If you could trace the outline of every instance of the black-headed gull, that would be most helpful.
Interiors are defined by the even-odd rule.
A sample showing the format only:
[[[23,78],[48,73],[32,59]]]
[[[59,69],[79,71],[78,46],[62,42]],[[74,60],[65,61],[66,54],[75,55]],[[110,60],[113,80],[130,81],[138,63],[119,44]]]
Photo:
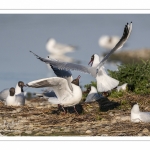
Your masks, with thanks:
[[[131,122],[150,122],[150,112],[141,112],[139,108],[139,105],[138,104],[134,104],[131,110]]]
[[[29,82],[28,84],[27,82],[27,86],[35,88],[50,87],[55,93],[57,97],[49,98],[48,101],[53,104],[57,104],[62,106],[63,107],[75,106],[75,105],[79,103],[82,97],[82,93],[81,89],[79,85],[79,82],[80,76],[79,76],[71,82],[73,90],[73,91],[70,89],[68,83],[66,79],[58,77],[54,77],[41,79]],[[77,112],[76,109],[75,111]],[[74,108],[75,110],[75,107]]]
[[[97,92],[97,90],[94,86],[90,86],[90,88],[89,86],[85,92],[85,93],[89,93],[88,94],[85,101],[86,103],[93,102],[101,98],[103,96],[101,95]]]
[[[15,90],[15,95],[20,94],[18,93],[24,92],[23,89],[23,88],[25,85],[23,81],[19,81],[16,85]],[[0,92],[0,100],[5,101],[10,92],[9,93],[9,88],[5,89]]]
[[[9,90],[9,94],[6,99],[6,103],[4,103],[8,106],[20,106],[25,105],[25,97],[23,92],[22,92],[18,94],[17,95],[14,87],[11,87]]]
[[[93,64],[96,63],[98,64],[96,66],[88,67],[81,65],[73,63],[70,63],[58,61],[50,59],[47,59],[40,57],[31,51],[36,57],[47,64],[49,64],[54,67],[59,69],[68,70],[75,70],[82,71],[82,72],[91,74],[92,76],[96,78],[97,82],[97,88],[99,92],[104,92],[110,90],[118,85],[119,81],[115,80],[115,79],[113,80],[107,75],[103,67],[102,67],[107,60],[113,52],[117,51],[116,50],[121,48],[127,40],[131,32],[132,28],[132,21],[129,26],[128,22],[127,25],[125,25],[124,31],[121,39],[120,40],[112,50],[98,63],[97,62],[99,61],[99,57],[96,57],[96,55],[93,55],[91,59],[91,63],[93,60]],[[103,80],[108,80],[108,82],[107,82]],[[104,84],[101,84],[101,82],[104,82]],[[102,86],[103,85],[105,86]]]
[[[96,77],[97,85],[97,90],[100,92],[107,92],[118,86],[119,82],[119,81],[107,75],[106,70],[105,72],[105,68],[106,67],[102,66],[99,71]],[[96,68],[100,62],[99,57],[97,54],[93,54],[95,55],[92,55],[91,59],[89,63],[90,64],[91,62],[91,67]]]

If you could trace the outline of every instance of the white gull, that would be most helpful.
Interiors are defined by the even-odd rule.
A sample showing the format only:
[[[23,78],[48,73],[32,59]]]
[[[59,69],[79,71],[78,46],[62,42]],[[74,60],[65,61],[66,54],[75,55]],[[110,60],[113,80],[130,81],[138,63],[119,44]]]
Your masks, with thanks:
[[[19,93],[23,92],[23,87],[25,86],[24,83],[25,82],[20,81],[16,84],[15,91],[15,95],[19,94]],[[9,94],[9,88],[5,89],[0,92],[0,100],[5,101],[7,97]],[[24,94],[26,94],[25,92]]]
[[[4,103],[8,106],[20,106],[25,105],[25,97],[23,92],[22,92],[18,94],[15,92],[15,88],[13,87],[12,86],[9,90],[9,94],[6,99],[6,103]]]
[[[47,43],[46,46],[46,50],[50,53],[58,55],[62,55],[69,52],[74,52],[75,48],[75,46],[74,46],[63,44],[56,42],[56,40],[52,38],[50,38]]]
[[[139,108],[139,105],[138,104],[134,104],[134,105],[131,110],[131,122],[150,122],[150,112],[141,112]]]
[[[74,110],[75,109],[75,105],[79,103],[82,97],[82,93],[81,89],[79,85],[79,80],[80,76],[79,76],[71,82],[73,90],[73,91],[70,89],[68,83],[66,79],[58,77],[54,77],[41,79],[29,82],[28,84],[27,82],[27,86],[35,88],[50,87],[55,93],[57,97],[57,98],[55,97],[49,98],[48,101],[53,104],[57,104],[63,106],[61,107],[65,107],[74,106]]]
[[[106,48],[104,49],[110,50],[119,42],[120,38],[119,36],[111,36],[105,35],[100,37],[98,42],[99,46],[101,46],[102,48]]]

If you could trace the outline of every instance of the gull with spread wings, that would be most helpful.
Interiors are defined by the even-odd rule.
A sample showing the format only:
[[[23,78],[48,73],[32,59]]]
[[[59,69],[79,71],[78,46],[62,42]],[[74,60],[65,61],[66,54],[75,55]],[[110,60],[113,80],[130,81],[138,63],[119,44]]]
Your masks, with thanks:
[[[112,89],[116,87],[117,86],[116,83],[118,84],[119,84],[119,82],[115,82],[115,84],[111,85],[111,84],[107,83],[112,81],[110,80],[107,81],[107,78],[106,78],[102,76],[106,75],[105,70],[104,72],[103,66],[108,59],[111,55],[112,54],[117,50],[121,48],[125,43],[129,37],[131,33],[132,29],[132,22],[129,24],[125,25],[124,31],[122,36],[120,40],[110,52],[99,62],[96,66],[88,67],[81,65],[73,63],[63,62],[54,60],[49,58],[50,59],[46,59],[41,57],[37,55],[31,51],[36,57],[47,64],[48,64],[56,68],[64,70],[75,70],[90,74],[94,77],[96,78],[97,82],[97,88],[99,92],[104,92]],[[103,78],[103,82],[108,82],[106,83],[105,87],[108,86],[106,89],[103,89],[103,87],[101,83],[102,82],[101,78],[102,80]],[[93,64],[95,60],[93,59],[91,59],[91,61]]]

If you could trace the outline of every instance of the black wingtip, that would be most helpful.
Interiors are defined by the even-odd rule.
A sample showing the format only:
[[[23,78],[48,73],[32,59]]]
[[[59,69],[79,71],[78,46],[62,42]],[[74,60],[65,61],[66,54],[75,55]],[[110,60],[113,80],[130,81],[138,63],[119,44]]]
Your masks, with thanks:
[[[30,51],[28,51],[32,53],[34,52]]]
[[[131,22],[132,24],[132,21]]]

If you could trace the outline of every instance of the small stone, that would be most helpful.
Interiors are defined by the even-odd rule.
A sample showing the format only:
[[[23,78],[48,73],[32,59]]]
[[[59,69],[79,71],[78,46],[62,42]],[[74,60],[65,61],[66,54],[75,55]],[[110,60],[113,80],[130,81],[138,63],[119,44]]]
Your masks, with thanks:
[[[150,131],[146,128],[144,128],[142,132],[143,133],[148,133]]]
[[[106,126],[105,129],[108,130],[111,128],[108,126]]]
[[[143,134],[142,133],[138,133],[138,136],[143,136]]]
[[[100,136],[108,136],[108,134],[103,134]]]
[[[32,131],[27,131],[24,133],[28,134],[32,134]]]
[[[120,120],[123,121],[129,121],[130,120],[130,116],[122,116]]]
[[[113,116],[115,115],[111,112],[110,111],[109,116]]]
[[[51,134],[53,132],[51,131],[45,131],[46,134]]]
[[[21,112],[22,108],[18,108],[17,107],[16,112]]]
[[[38,105],[43,106],[48,105],[44,102],[43,102]]]
[[[84,133],[89,134],[93,133],[92,132],[91,130],[88,130]]]
[[[17,112],[18,111],[15,110],[11,111],[12,114],[17,113]]]
[[[64,132],[70,132],[70,129],[68,128],[63,131]]]
[[[108,124],[110,122],[106,120],[102,120],[101,123],[102,124]]]
[[[115,118],[116,120],[120,120],[120,116],[116,116]]]
[[[116,119],[114,119],[110,121],[112,122],[110,123],[115,124],[117,122]]]
[[[51,105],[49,104],[45,105],[48,107],[46,108],[51,108]]]

